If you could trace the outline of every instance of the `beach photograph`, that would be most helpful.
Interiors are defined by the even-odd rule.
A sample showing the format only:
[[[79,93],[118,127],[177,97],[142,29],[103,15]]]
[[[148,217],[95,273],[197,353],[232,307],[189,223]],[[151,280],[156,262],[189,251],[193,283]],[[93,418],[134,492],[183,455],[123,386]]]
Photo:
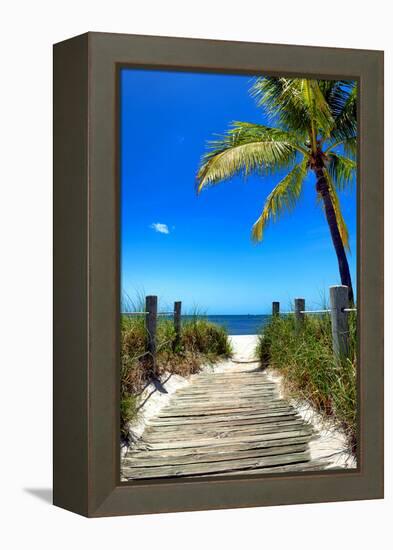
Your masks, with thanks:
[[[283,475],[295,472],[333,471],[357,468],[360,444],[358,435],[357,246],[357,81],[335,80],[124,67],[119,70],[120,278],[120,481],[250,475]]]

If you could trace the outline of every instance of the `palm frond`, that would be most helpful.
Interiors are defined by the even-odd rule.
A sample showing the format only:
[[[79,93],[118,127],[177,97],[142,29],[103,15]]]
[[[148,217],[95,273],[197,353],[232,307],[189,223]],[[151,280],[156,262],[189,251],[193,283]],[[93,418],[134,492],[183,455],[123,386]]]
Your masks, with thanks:
[[[354,87],[356,87],[356,81],[336,80],[320,80],[319,85],[327,103],[328,103],[331,113],[334,119],[337,119],[342,113],[347,104],[349,99],[354,92]]]
[[[263,78],[257,78],[250,90],[251,95],[255,98],[258,106],[262,107],[271,121],[278,122],[285,128],[299,133],[304,141],[309,138],[310,119],[306,105],[302,102],[301,97],[297,90],[291,84],[291,79],[272,77],[265,77]]]
[[[308,139],[313,125],[315,125],[316,133],[329,134],[334,122],[330,109],[319,86],[319,81],[310,79],[295,79],[267,77],[257,79],[251,89],[252,96],[257,100],[257,104],[262,107],[270,118],[278,121],[287,129],[301,133],[303,139]]]
[[[356,161],[356,159],[358,152],[358,140],[356,136],[355,137],[348,139],[347,139],[343,141],[343,145],[344,153],[351,159]]]
[[[347,139],[343,140],[342,145],[343,143],[343,148],[346,155],[351,159],[356,161],[357,155],[357,144],[358,146],[357,138],[355,135],[354,137]]]
[[[336,153],[330,151],[329,156],[329,160],[327,170],[330,176],[338,190],[343,190],[349,186],[353,183],[356,175],[356,162],[352,159]]]
[[[324,169],[325,176],[328,183],[331,198],[336,217],[338,227],[343,244],[346,249],[350,252],[349,237],[349,232],[343,216],[341,210],[339,198],[334,184],[328,171],[329,170]]]
[[[283,168],[287,168],[293,165],[298,152],[307,152],[297,142],[296,137],[282,130],[261,125],[239,122],[235,122],[229,131],[218,139],[209,143],[210,151],[203,156],[197,176],[197,190],[198,194],[205,186],[213,185],[230,178],[237,174],[241,174],[246,177],[252,173],[271,174]]]
[[[335,152],[335,149],[342,147],[343,150],[347,157],[356,162],[357,154],[357,137],[355,136],[348,139],[342,139],[338,141],[333,141],[324,151],[325,155],[329,155],[331,152]]]
[[[300,143],[297,134],[284,130],[280,128],[272,127],[260,124],[238,121],[234,121],[226,135],[232,138],[236,143],[262,140],[280,141],[289,143],[298,150],[303,153],[308,153],[307,149]]]
[[[292,170],[277,184],[267,198],[262,212],[260,216],[254,224],[252,230],[252,239],[255,241],[262,241],[264,230],[269,221],[276,221],[284,211],[289,211],[293,209],[300,195],[302,189],[302,185],[308,169],[308,162],[307,158],[303,158],[303,160],[294,166]]]
[[[346,87],[341,87],[341,91],[343,98],[343,104],[341,109],[335,116],[335,122],[334,127],[331,133],[331,139],[339,141],[348,140],[356,137],[357,133],[357,92],[358,88],[357,83],[355,81]]]

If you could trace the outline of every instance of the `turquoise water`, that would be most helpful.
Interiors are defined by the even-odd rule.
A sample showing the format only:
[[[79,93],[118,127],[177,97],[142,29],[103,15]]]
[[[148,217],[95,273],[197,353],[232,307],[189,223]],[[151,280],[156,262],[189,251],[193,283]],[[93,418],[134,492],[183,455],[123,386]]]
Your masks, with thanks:
[[[265,325],[271,316],[269,315],[206,315],[205,318],[212,322],[225,327],[230,335],[238,335],[255,334],[259,333],[261,328]],[[186,320],[188,316],[184,316],[184,320]]]

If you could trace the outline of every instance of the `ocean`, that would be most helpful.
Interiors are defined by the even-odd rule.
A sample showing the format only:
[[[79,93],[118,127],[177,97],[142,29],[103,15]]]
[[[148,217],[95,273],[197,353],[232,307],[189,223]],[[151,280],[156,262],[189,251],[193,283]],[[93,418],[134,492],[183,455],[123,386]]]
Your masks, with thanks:
[[[212,322],[225,327],[230,335],[237,335],[258,334],[260,330],[268,321],[271,316],[269,315],[206,315],[205,318]],[[188,316],[184,316],[185,321]]]

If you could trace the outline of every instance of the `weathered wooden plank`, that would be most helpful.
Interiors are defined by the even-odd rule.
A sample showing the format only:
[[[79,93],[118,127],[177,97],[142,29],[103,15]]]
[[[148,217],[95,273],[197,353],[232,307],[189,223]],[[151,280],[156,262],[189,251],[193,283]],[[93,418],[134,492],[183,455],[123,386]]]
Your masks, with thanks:
[[[221,375],[217,373],[205,376],[200,374],[193,380],[192,386],[193,388],[204,385],[209,384],[218,384],[223,382],[232,384],[236,384],[240,382],[249,384],[253,383],[260,384],[267,383],[271,384],[274,383],[271,379],[267,377],[260,373],[253,374],[247,375],[244,372],[240,375]]]
[[[230,420],[241,420],[263,418],[270,416],[278,416],[295,414],[297,412],[292,409],[282,407],[269,409],[265,408],[254,412],[251,406],[247,408],[235,409],[212,409],[214,410],[199,409],[195,411],[187,410],[172,411],[171,415],[167,415],[160,417],[158,417],[153,421],[167,423],[187,424],[191,420],[190,424],[194,423],[215,422]]]
[[[227,471],[246,470],[277,465],[286,465],[309,460],[310,456],[308,451],[304,452],[240,460],[233,460],[210,463],[186,464],[178,466],[168,466],[145,468],[137,468],[127,467],[123,468],[123,475],[129,479],[142,479],[168,477],[180,477],[197,475],[202,474],[213,474]]]
[[[284,426],[282,431],[267,430],[265,433],[244,436],[244,434],[235,437],[218,439],[219,438],[197,438],[184,441],[174,441],[152,442],[146,441],[142,438],[138,444],[139,448],[150,449],[173,449],[193,447],[206,447],[220,444],[225,445],[245,442],[264,441],[271,439],[277,439],[299,435],[313,435],[313,432],[311,428],[295,425],[297,426]]]
[[[208,448],[199,446],[186,448],[157,450],[153,449],[147,451],[137,448],[127,453],[127,458],[155,459],[156,458],[162,461],[170,460],[177,457],[185,457],[192,458],[196,461],[203,460],[204,455],[211,456],[212,452],[215,455],[225,455],[240,451],[247,451],[272,447],[295,445],[308,443],[312,439],[309,434],[304,436],[287,437],[280,439],[273,439],[261,441],[248,442],[244,442],[232,444],[227,442],[209,446]]]
[[[252,394],[238,394],[234,393],[231,395],[213,395],[209,393],[205,393],[205,395],[190,396],[179,396],[176,398],[176,402],[181,404],[188,403],[205,403],[210,401],[216,403],[220,403],[225,402],[229,403],[234,402],[246,402],[250,401],[254,402],[258,402],[260,398],[267,397],[277,396],[277,392],[268,390],[270,391],[262,391],[258,393]]]
[[[240,385],[249,386],[270,385],[274,385],[274,383],[271,379],[265,378],[260,375],[256,377],[247,378],[243,376],[235,378],[236,377],[221,377],[221,378],[217,375],[213,375],[208,379],[199,378],[198,374],[198,381],[196,381],[188,388],[194,390],[198,388],[209,386],[209,387],[216,388],[219,386],[223,386],[223,384],[227,384],[231,387],[239,387]]]
[[[173,442],[177,441],[180,448],[183,443],[190,441],[195,441],[196,438],[201,437],[206,441],[209,440],[213,442],[224,440],[230,441],[233,439],[238,439],[242,436],[245,441],[251,436],[254,436],[279,433],[280,428],[289,431],[295,431],[301,427],[301,424],[294,425],[287,423],[287,425],[285,426],[252,427],[252,429],[246,429],[220,430],[213,430],[206,432],[200,430],[193,433],[183,432],[179,437],[169,434],[160,435],[159,433],[150,433],[143,437],[142,441],[148,444],[165,443],[166,438],[171,438]]]
[[[260,403],[260,404],[253,406],[249,404],[245,405],[239,405],[235,407],[231,406],[218,406],[210,407],[206,406],[192,407],[169,407],[160,412],[160,417],[177,416],[186,416],[219,415],[230,413],[244,412],[248,412],[264,410],[266,409],[267,403]]]
[[[205,375],[201,373],[194,377],[192,381],[192,387],[194,387],[208,383],[218,383],[224,380],[230,383],[235,383],[239,381],[250,383],[274,383],[271,379],[264,374],[260,372],[255,372],[253,373],[239,373],[238,375],[234,374],[222,374],[216,373]]]
[[[275,474],[294,473],[316,471],[321,471],[326,469],[330,463],[323,461],[313,461],[309,460],[309,461],[300,462],[295,464],[290,464],[283,466],[278,466],[261,468],[241,470],[234,472],[229,471],[224,473],[215,474],[215,477],[221,477],[231,475],[258,475]],[[202,477],[208,477],[207,476],[200,476]]]
[[[267,388],[275,388],[276,386],[274,382],[243,382],[242,380],[241,384],[237,383],[225,382],[216,383],[194,384],[185,388],[181,388],[177,391],[181,394],[190,393],[197,393],[208,389],[213,392],[221,390],[227,392],[238,390],[257,390]]]
[[[268,413],[268,409],[265,408],[258,411],[254,412],[252,408],[245,408],[241,409],[221,409],[207,410],[201,409],[196,411],[188,410],[171,411],[161,416],[155,418],[155,421],[160,422],[174,422],[185,423],[189,420],[193,420],[196,424],[200,419],[201,421],[205,420],[210,422],[219,421],[220,419],[231,418],[246,419],[250,417],[256,417]],[[281,408],[274,408],[271,412],[288,412],[288,414],[292,413],[292,410]]]
[[[194,377],[192,384],[192,388],[208,383],[218,383],[224,380],[230,383],[236,383],[240,380],[246,383],[267,383],[271,384],[274,383],[271,379],[262,373],[251,373],[248,376],[245,372],[238,375],[229,375],[216,373],[205,376],[207,375],[198,374],[198,376]]]
[[[264,405],[267,403],[262,399],[257,399],[253,400],[249,399],[239,400],[213,400],[205,399],[207,400],[190,401],[182,401],[176,402],[176,405],[172,404],[169,408],[184,409],[191,408],[202,409],[208,406],[212,409],[219,408],[231,408],[244,407],[248,406],[249,408],[260,405]]]
[[[222,416],[229,416],[234,415],[239,416],[258,415],[271,410],[284,410],[288,409],[293,410],[293,407],[290,406],[285,402],[281,400],[279,401],[273,402],[253,407],[244,407],[237,409],[230,408],[228,409],[224,409],[224,412],[219,412],[221,409],[203,409],[202,412],[198,411],[195,411],[191,408],[189,413],[180,412],[179,414],[175,407],[167,407],[161,411],[156,418],[161,420],[162,419],[192,418],[201,419],[206,416],[211,417],[212,420]]]
[[[206,390],[214,392],[221,390],[229,392],[229,391],[244,390],[255,390],[274,389],[275,385],[271,383],[263,382],[250,382],[238,381],[235,383],[222,380],[219,384],[218,382],[213,383],[199,384],[194,386],[191,393],[197,393]],[[184,389],[183,387],[183,393],[186,393]]]
[[[275,389],[275,385],[268,383],[258,384],[252,383],[248,384],[242,383],[233,384],[229,384],[225,382],[221,382],[220,384],[213,384],[199,385],[194,388],[189,393],[191,395],[195,393],[200,393],[206,391],[214,393],[220,392],[220,390],[224,393],[230,393],[233,391],[259,391],[267,389]],[[188,394],[184,389],[181,394]]]
[[[230,427],[218,427],[210,429],[195,429],[188,431],[183,431],[177,435],[174,433],[171,435],[162,434],[160,430],[145,431],[142,440],[147,443],[164,441],[168,437],[176,438],[177,441],[185,442],[189,440],[193,440],[198,436],[202,436],[206,439],[219,439],[244,436],[245,440],[250,435],[255,435],[271,433],[276,433],[282,429],[288,431],[299,429],[303,425],[303,421],[284,421],[280,422],[272,422],[265,424],[254,426],[245,426],[231,429]]]
[[[237,387],[232,389],[232,391],[220,391],[218,386],[217,391],[213,391],[207,388],[206,390],[201,389],[200,391],[196,391],[191,393],[183,393],[178,396],[184,398],[184,397],[205,396],[203,395],[230,396],[236,394],[244,394],[249,393],[253,395],[257,395],[263,393],[271,393],[276,391],[276,388],[268,386],[258,387],[259,388],[251,387],[247,388],[241,387]]]
[[[182,394],[178,396],[176,392],[176,397],[182,398],[189,397],[203,397],[207,395],[215,397],[230,397],[233,395],[243,395],[248,394],[252,396],[257,396],[263,394],[267,394],[276,393],[277,388],[265,387],[258,388],[249,388],[251,389],[243,388],[237,388],[232,391],[222,392],[218,390],[216,391],[212,391],[207,388],[206,390],[198,392],[187,394]]]
[[[253,406],[261,408],[268,406],[275,403],[287,404],[288,403],[274,395],[270,396],[261,396],[257,399],[248,401],[243,401],[239,400],[234,403],[233,401],[229,400],[226,402],[212,403],[210,407],[213,410],[220,407],[223,408],[229,408],[233,409],[239,407],[243,408],[247,407],[249,408]],[[165,411],[172,409],[195,408],[197,407],[202,408],[207,408],[209,405],[209,401],[201,403],[191,403],[183,402],[181,403],[174,400],[171,400],[165,408]]]
[[[269,394],[259,395],[255,397],[231,399],[227,398],[219,400],[212,397],[210,401],[216,405],[220,404],[225,406],[231,405],[233,402],[232,408],[238,405],[244,406],[248,403],[256,405],[265,405],[270,402],[283,401],[274,393]],[[176,407],[184,407],[195,406],[199,403],[201,406],[204,405],[209,404],[209,399],[205,399],[183,400],[177,400],[173,399],[168,403],[167,408]]]
[[[212,379],[216,380],[222,378],[229,379],[242,378],[253,378],[255,377],[268,379],[265,372],[260,369],[256,369],[251,371],[249,370],[227,372],[223,373],[217,372],[203,372],[198,375],[198,383],[202,380],[208,379]]]
[[[172,435],[180,437],[182,433],[207,433],[213,430],[221,430],[246,429],[263,425],[270,424],[273,422],[290,421],[300,419],[299,415],[293,414],[278,414],[272,416],[268,416],[245,420],[238,420],[204,423],[192,423],[186,422],[182,424],[169,425],[153,423],[149,424],[144,433],[150,433],[155,432],[163,434],[167,437]]]
[[[242,389],[247,390],[274,389],[274,383],[268,382],[256,382],[251,381],[247,382],[243,381],[232,382],[224,381],[224,380],[220,382],[199,384],[195,384],[192,389],[191,393],[195,392],[196,393],[207,389],[210,391],[219,391],[219,389],[224,391],[237,390]],[[184,388],[182,393],[186,393]]]
[[[202,400],[194,401],[180,401],[175,404],[168,405],[168,409],[206,409],[209,405],[210,409],[224,408],[228,408],[235,409],[238,407],[243,408],[247,407],[250,408],[259,406],[260,408],[263,404],[265,406],[271,401],[265,401],[261,399],[249,400],[251,399],[237,400],[209,400],[207,399],[203,401]]]
[[[255,393],[266,391],[272,391],[276,390],[275,385],[268,384],[258,385],[246,385],[242,383],[234,385],[227,384],[223,382],[222,384],[219,384],[215,387],[211,385],[200,386],[193,388],[193,391],[188,392],[179,390],[179,396],[191,396],[195,394],[207,393],[210,394],[227,394],[229,395],[233,393],[239,392],[248,393],[246,392]],[[222,387],[223,384],[225,388]]]
[[[211,380],[215,381],[221,379],[219,378],[224,378],[228,380],[232,379],[233,381],[237,378],[246,379],[255,379],[266,380],[271,381],[264,370],[253,369],[255,370],[243,371],[239,371],[237,372],[233,371],[229,373],[210,372],[202,372],[193,378],[193,382],[197,384],[207,380]]]
[[[228,423],[232,422],[238,424],[257,423],[261,419],[270,417],[290,415],[292,414],[296,415],[296,412],[292,409],[287,408],[285,409],[276,409],[272,411],[266,411],[265,413],[258,415],[216,415],[214,419],[209,416],[205,417],[188,417],[184,419],[181,417],[176,417],[176,419],[158,418],[158,417],[152,421],[150,421],[148,425],[158,427],[158,426],[167,427],[171,426],[198,425]]]
[[[132,457],[126,458],[123,462],[124,467],[140,468],[144,467],[148,468],[153,467],[172,466],[184,464],[205,463],[227,460],[234,460],[250,458],[257,458],[267,456],[275,456],[300,452],[305,452],[307,449],[307,443],[269,447],[257,449],[252,449],[240,451],[233,451],[221,454],[212,452],[201,454],[197,457],[197,462],[195,455],[174,456],[165,458],[148,456],[143,458],[136,454]]]

